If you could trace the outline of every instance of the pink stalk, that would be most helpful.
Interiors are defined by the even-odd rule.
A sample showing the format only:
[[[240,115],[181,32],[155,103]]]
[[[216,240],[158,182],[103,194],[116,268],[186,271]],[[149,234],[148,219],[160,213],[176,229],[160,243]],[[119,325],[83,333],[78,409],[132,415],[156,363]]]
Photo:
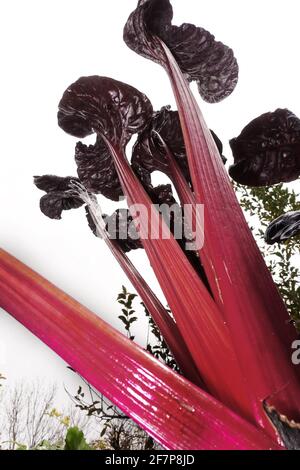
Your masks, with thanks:
[[[281,448],[261,431],[230,411],[223,405],[180,376],[169,369],[66,294],[4,251],[0,249],[0,306],[8,312],[45,343],[90,383],[136,422],[162,445],[169,449],[184,449],[188,450],[207,449],[275,449]]]
[[[299,371],[291,362],[291,345],[297,334],[290,323],[286,309],[247,224],[217,150],[197,103],[173,56],[162,41],[167,61],[167,69],[177,103],[185,142],[196,201],[205,204],[205,242],[203,250],[203,264],[213,290],[215,299],[228,325],[248,389],[252,396],[251,403],[252,413],[256,421],[263,426],[268,426],[262,404],[263,399],[270,397],[275,399],[280,412],[294,419],[299,418],[299,394],[300,390]]]
[[[113,147],[107,139],[102,135],[114,159],[116,169],[131,211],[134,203],[141,204],[147,211],[146,217],[141,213],[138,218],[138,228],[142,242],[153,269],[172,311],[179,329],[199,371],[209,391],[223,402],[234,409],[240,410],[246,417],[249,404],[249,399],[232,346],[229,333],[220,313],[206,288],[189,262],[156,209],[129,165],[125,155],[119,150]],[[157,239],[150,236],[153,226],[160,234]],[[136,214],[132,213],[134,219]]]
[[[193,360],[185,344],[181,334],[176,324],[144,279],[128,257],[114,240],[110,239],[107,233],[105,224],[103,220],[100,207],[95,199],[90,197],[85,188],[77,183],[74,188],[87,205],[91,216],[96,227],[98,234],[105,242],[113,255],[138,293],[159,329],[183,374],[194,383],[203,388],[203,384]]]

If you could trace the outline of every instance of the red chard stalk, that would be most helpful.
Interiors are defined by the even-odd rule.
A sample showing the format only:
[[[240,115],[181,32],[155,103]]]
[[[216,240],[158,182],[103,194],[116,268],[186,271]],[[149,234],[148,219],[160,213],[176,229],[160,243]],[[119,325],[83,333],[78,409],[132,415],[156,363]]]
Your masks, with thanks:
[[[100,207],[95,197],[91,197],[82,185],[75,183],[74,190],[85,203],[88,210],[88,213],[92,220],[89,222],[93,224],[93,231],[95,231],[96,235],[104,239],[110,250],[124,271],[143,301],[173,354],[178,365],[185,376],[194,383],[203,387],[203,384],[193,360],[187,348],[176,324],[139,272],[137,270],[129,258],[116,240],[111,239],[107,231]]]
[[[300,390],[299,368],[293,365],[290,358],[291,345],[297,334],[289,322],[287,311],[248,227],[215,144],[189,86],[190,81],[196,80],[201,97],[208,102],[217,102],[229,95],[236,86],[238,75],[238,66],[231,49],[216,41],[212,35],[203,29],[186,23],[179,27],[171,24],[173,13],[169,0],[140,0],[136,9],[130,16],[124,28],[124,39],[128,46],[136,52],[158,63],[164,67],[170,79],[176,100],[186,149],[190,174],[196,203],[203,203],[205,207],[205,242],[203,248],[202,261],[217,305],[228,326],[244,379],[251,398],[249,403],[253,419],[271,434],[275,431],[269,424],[263,404],[265,400],[274,405],[279,413],[291,419],[300,419],[300,410],[298,398]]]
[[[96,236],[102,238],[138,293],[178,364],[182,375],[177,374],[29,268],[0,249],[0,305],[59,355],[89,382],[167,449],[300,449],[300,369],[292,360],[292,348],[297,336],[280,295],[243,215],[225,166],[222,142],[208,127],[190,87],[190,82],[195,81],[202,99],[210,103],[217,103],[230,95],[236,87],[239,70],[233,51],[204,29],[187,23],[177,26],[172,24],[173,10],[170,0],[140,0],[124,26],[124,40],[132,50],[162,66],[168,75],[178,108],[173,112],[168,105],[155,112],[148,97],[135,88],[111,78],[97,76],[81,77],[66,89],[59,104],[58,123],[61,129],[79,139],[95,135],[93,146],[77,141],[74,154],[77,176],[60,177],[52,175],[36,176],[33,183],[44,193],[40,200],[40,210],[50,219],[61,219],[64,211],[85,207],[87,222]],[[293,181],[300,176],[300,120],[287,109],[278,109],[272,113],[265,113],[249,123],[237,138],[230,141],[234,162],[229,169],[229,176],[240,184],[261,186]],[[300,233],[299,210],[283,215],[270,224],[264,236],[268,244],[283,242]],[[172,313],[163,306],[126,253],[139,249],[144,249]],[[129,209],[118,209],[111,215],[102,214],[97,198],[98,193],[115,202],[125,198]],[[177,194],[173,193],[171,183],[153,187],[152,176],[153,171],[162,171],[172,182]],[[136,140],[129,159],[128,143],[135,134]],[[177,225],[184,231],[184,236],[177,237]],[[204,218],[197,212],[201,204],[204,209]],[[204,243],[197,246],[198,235]],[[169,221],[164,209],[170,212]]]
[[[126,84],[104,77],[81,77],[67,89],[59,103],[58,121],[63,130],[73,135],[81,137],[95,132],[105,143],[114,163],[123,192],[126,196],[130,211],[135,204],[143,205],[144,210],[138,216],[138,228],[141,240],[151,264],[174,316],[176,322],[204,382],[210,391],[230,406],[239,408],[247,417],[248,413],[247,405],[249,401],[226,325],[210,295],[176,241],[161,216],[154,207],[150,198],[134,173],[125,155],[125,147],[131,135],[136,132],[143,131],[152,116],[152,107],[148,99],[142,93]],[[159,238],[153,239],[149,235],[153,229],[159,234]],[[216,352],[220,347],[222,351],[222,361],[220,361]],[[135,219],[138,215],[133,211],[132,215]],[[234,390],[231,383],[235,384]]]
[[[23,264],[4,251],[0,249],[0,307],[4,309],[38,337],[95,387],[167,449],[184,449],[188,450],[205,449],[283,449],[261,431],[252,426],[209,395],[164,365],[73,299]]]

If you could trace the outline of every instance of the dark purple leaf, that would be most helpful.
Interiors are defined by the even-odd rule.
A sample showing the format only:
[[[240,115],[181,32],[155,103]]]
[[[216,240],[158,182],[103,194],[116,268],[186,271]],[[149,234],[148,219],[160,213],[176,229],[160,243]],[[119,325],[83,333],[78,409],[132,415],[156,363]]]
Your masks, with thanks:
[[[133,149],[132,162],[132,166],[136,173],[140,178],[143,183],[147,186],[151,183],[151,173],[157,170],[162,172],[170,177],[171,175],[166,157],[164,149],[159,144],[158,140],[154,135],[153,130],[157,131],[166,143],[178,162],[186,178],[189,178],[189,172],[187,163],[185,147],[179,119],[177,111],[171,111],[169,107],[164,107],[159,111],[154,113],[153,117],[149,125],[138,137],[138,139]]]
[[[47,193],[57,191],[66,191],[70,190],[70,183],[78,181],[77,177],[61,177],[53,175],[45,175],[41,176],[34,176],[34,183],[37,188]]]
[[[203,99],[209,102],[218,102],[231,94],[235,87],[238,79],[238,66],[232,50],[220,42],[215,41],[214,36],[204,29],[187,23],[177,26],[172,25],[173,10],[169,0],[140,0],[137,7],[130,15],[124,29],[124,40],[129,47],[140,55],[166,66],[165,57],[158,38],[166,44],[174,56],[183,73],[189,81],[195,80],[198,84],[199,91]]]
[[[176,201],[173,195],[172,187],[169,183],[165,185],[160,185],[156,187],[153,187],[149,188],[149,194],[153,203],[159,205],[166,204],[169,206],[173,206],[171,205],[176,204]]]
[[[160,64],[164,64],[164,55],[160,46],[159,41],[155,41],[155,35],[160,36],[159,32],[163,31],[167,25],[170,25],[173,17],[173,10],[169,0],[163,0],[159,1],[155,0],[139,0],[137,8],[132,12],[127,21],[124,28],[123,38],[128,47],[140,55],[156,62]]]
[[[68,195],[67,192],[59,191],[55,192],[51,192],[43,196],[40,200],[40,208],[43,214],[52,219],[56,219],[60,220],[63,211],[66,210],[75,209],[80,207],[84,204],[80,199],[73,196]]]
[[[89,77],[82,77],[70,86],[65,92],[59,104],[58,119],[59,126],[68,133],[81,138],[94,133],[100,134],[106,137],[113,145],[123,148],[134,134],[142,131],[145,127],[152,114],[152,105],[146,96],[134,88],[121,82],[105,77],[91,76]]]
[[[96,226],[92,216],[89,210],[89,207],[87,206],[85,206],[85,209],[86,217],[89,227],[95,236],[98,237],[97,227]],[[104,214],[103,217],[105,216]]]
[[[80,142],[77,143],[75,153],[75,159],[77,166],[77,170],[79,178],[82,183],[89,192],[97,194],[101,194],[110,199],[118,202],[123,195],[120,183],[111,154],[109,152],[106,145],[100,136],[98,136],[96,144],[87,146]]]
[[[169,106],[165,106],[159,111],[154,113],[152,120],[147,128],[139,135],[136,143],[133,148],[132,167],[146,188],[151,185],[151,173],[154,171],[161,171],[171,178],[172,176],[167,159],[165,155],[165,150],[160,144],[154,132],[156,131],[174,156],[188,182],[191,182],[187,159],[186,151],[178,113],[177,111],[171,111]],[[211,132],[221,155],[224,147],[220,140],[212,130]],[[226,158],[222,156],[223,162],[226,163]]]
[[[277,242],[278,243],[283,242],[294,236],[300,234],[300,211],[295,211],[293,212],[288,212],[279,217],[270,224],[266,231],[265,236],[265,242],[271,245]]]
[[[135,225],[128,209],[118,209],[110,216],[106,216],[105,220],[107,229],[110,239],[116,240],[121,247],[124,252],[127,252],[141,248],[142,246],[139,236],[136,230]]]
[[[234,164],[229,168],[229,173],[232,178],[239,183],[250,186],[266,186],[284,182],[289,182],[298,178],[300,174],[300,119],[295,116],[292,112],[286,109],[278,109],[274,112],[266,113],[253,120],[244,128],[239,137],[231,140],[230,143],[234,158]]]
[[[116,241],[123,251],[123,252],[127,252],[141,248],[142,248],[142,245],[136,230],[134,224],[132,217],[127,209],[117,209],[111,216],[103,215],[103,219],[106,224],[106,229],[110,239]],[[88,223],[90,228],[93,232],[95,236],[98,236],[96,227],[92,217],[87,206],[85,207],[86,215]]]
[[[75,177],[60,177],[52,175],[46,175],[42,176],[34,176],[34,184],[41,190],[47,192],[40,200],[40,209],[43,214],[52,219],[61,219],[62,212],[65,210],[75,209],[80,207],[83,205],[83,201],[78,197],[74,195],[71,183],[80,181]]]
[[[127,247],[131,249],[143,248],[134,226],[132,217],[127,209],[119,209],[110,216],[103,215],[103,218],[106,223],[106,228],[111,239],[120,241],[123,251],[129,251],[124,244],[125,240],[122,240],[121,236],[128,239]],[[161,185],[155,187],[149,186],[148,193],[153,203],[160,206],[164,204],[168,206],[176,205],[179,207],[173,195],[171,184]],[[97,237],[97,230],[94,222],[87,207],[86,208],[86,215],[89,227]],[[171,225],[174,229],[174,214],[171,213],[172,220]],[[183,223],[181,218],[179,223]]]

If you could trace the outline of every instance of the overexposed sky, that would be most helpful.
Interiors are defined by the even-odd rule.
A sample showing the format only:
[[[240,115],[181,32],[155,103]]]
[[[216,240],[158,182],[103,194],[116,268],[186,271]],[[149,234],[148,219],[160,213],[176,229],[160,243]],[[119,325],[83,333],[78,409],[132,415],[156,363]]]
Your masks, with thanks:
[[[1,80],[0,95],[1,112],[0,221],[0,245],[115,326],[120,326],[117,316],[118,306],[114,300],[122,285],[131,286],[103,243],[92,236],[84,220],[83,209],[63,213],[63,221],[51,221],[39,212],[39,199],[42,194],[32,185],[32,176],[51,173],[63,176],[77,174],[73,157],[76,140],[58,128],[56,117],[58,103],[64,90],[82,75],[97,75],[109,76],[135,86],[147,95],[156,109],[174,102],[166,74],[161,67],[137,55],[127,48],[122,39],[123,26],[130,12],[135,8],[137,0],[43,0],[1,0],[0,7]],[[173,0],[175,23],[192,22],[207,29],[223,42],[233,48],[240,64],[240,80],[235,92],[223,102],[215,105],[200,103],[209,125],[219,136],[225,145],[225,156],[230,157],[227,141],[236,136],[249,121],[263,112],[273,111],[278,107],[287,107],[300,117],[299,4],[298,0],[206,0]],[[0,371],[12,382],[23,377],[39,376],[51,381],[71,385],[77,382],[59,358],[8,315],[0,310]],[[143,252],[139,250],[131,257],[156,289],[156,282]],[[101,200],[105,212],[112,212],[116,206]],[[137,333],[141,342],[146,334],[142,329]]]

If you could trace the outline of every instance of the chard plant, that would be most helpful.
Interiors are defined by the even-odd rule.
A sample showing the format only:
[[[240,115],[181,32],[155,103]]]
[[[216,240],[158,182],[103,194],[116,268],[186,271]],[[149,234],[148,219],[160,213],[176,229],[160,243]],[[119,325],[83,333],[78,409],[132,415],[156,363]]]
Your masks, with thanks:
[[[192,24],[172,25],[173,10],[169,0],[140,0],[124,26],[124,41],[132,50],[162,66],[168,76],[177,104],[177,112],[166,106],[155,112],[148,97],[131,86],[111,78],[97,76],[81,77],[66,89],[59,104],[58,123],[61,129],[77,138],[95,135],[95,145],[76,144],[75,155],[77,177],[59,177],[51,175],[35,177],[35,185],[45,193],[40,202],[41,211],[50,218],[60,219],[63,211],[85,206],[87,220],[95,235],[103,239],[135,288],[173,355],[183,375],[171,370],[67,295],[2,250],[0,254],[0,305],[44,341],[100,392],[135,421],[162,445],[169,449],[299,449],[300,421],[300,368],[291,362],[291,348],[297,337],[286,308],[244,217],[222,158],[222,143],[208,127],[189,85],[195,80],[202,100],[215,104],[232,94],[238,80],[238,64],[231,49],[215,39],[209,32]],[[254,186],[272,185],[297,179],[300,173],[300,120],[288,110],[280,109],[254,119],[231,144],[234,160],[228,174],[240,184]],[[127,252],[139,248],[144,249],[172,313],[164,307],[128,257]],[[298,211],[278,218],[267,230],[266,240],[272,243],[285,240],[300,230]],[[101,194],[113,200],[126,197],[129,210],[119,210],[109,217],[102,214],[96,194]],[[151,173],[156,170],[165,172],[175,187],[179,200],[174,198],[171,185],[152,186]],[[137,139],[130,158],[127,145],[136,133]],[[178,227],[183,228],[184,236],[177,237]],[[173,211],[168,218],[164,210],[171,207]]]

